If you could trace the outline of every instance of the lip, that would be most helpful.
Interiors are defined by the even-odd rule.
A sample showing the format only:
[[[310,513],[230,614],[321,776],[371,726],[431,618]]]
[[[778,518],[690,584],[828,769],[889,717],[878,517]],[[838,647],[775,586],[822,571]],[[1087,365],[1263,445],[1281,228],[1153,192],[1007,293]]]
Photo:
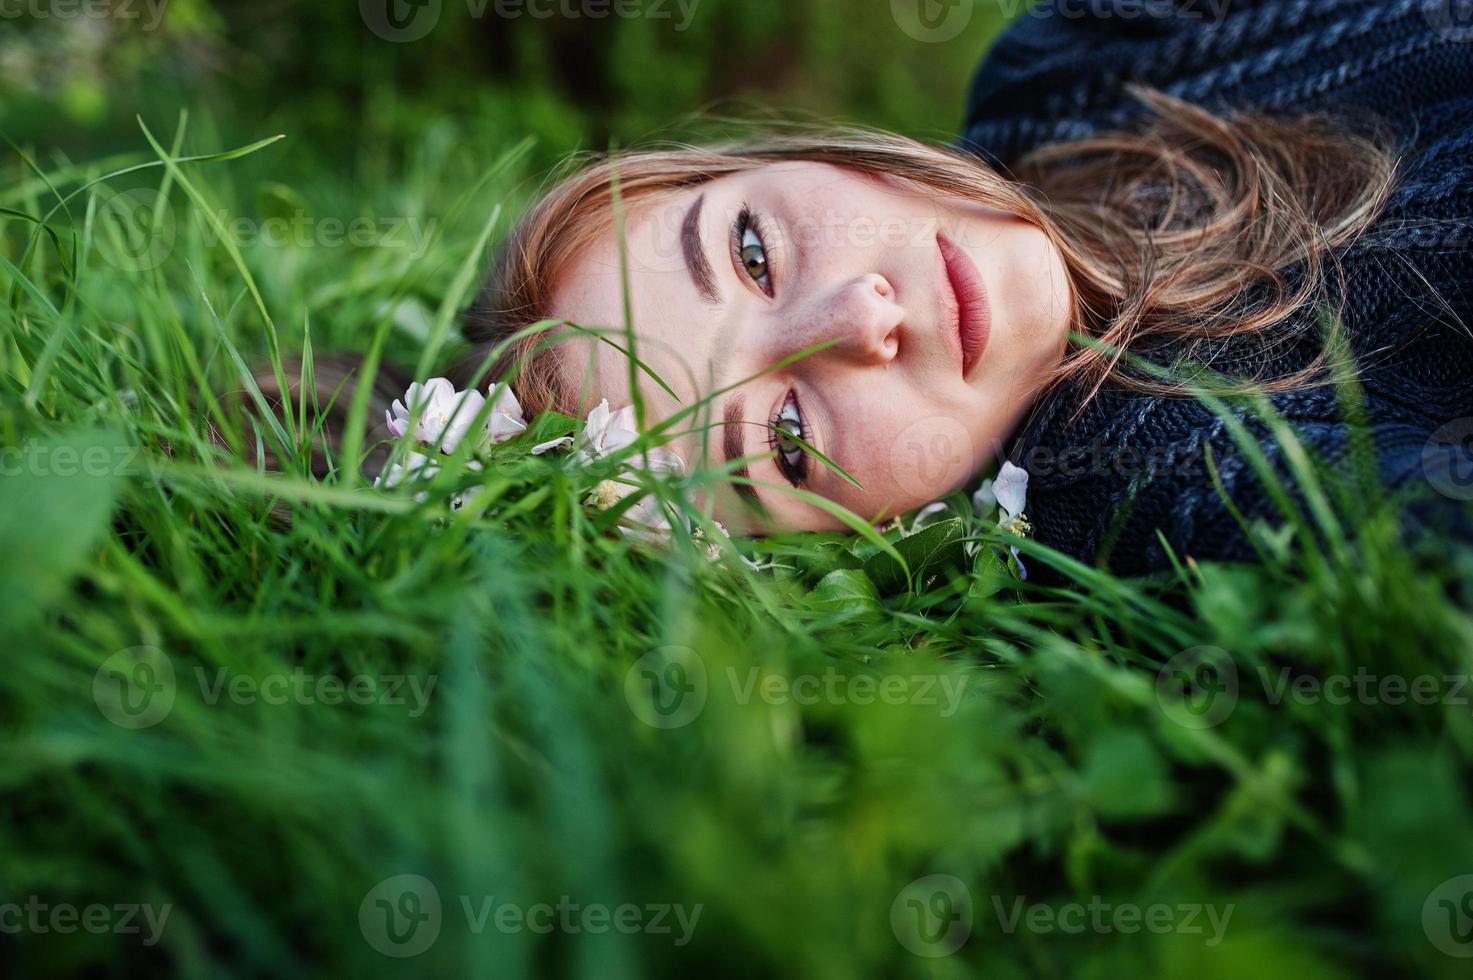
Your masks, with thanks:
[[[990,335],[991,313],[986,286],[976,265],[965,253],[943,234],[938,233],[937,241],[943,262],[948,296],[949,332],[959,350],[960,368],[963,378],[968,378],[984,353]]]

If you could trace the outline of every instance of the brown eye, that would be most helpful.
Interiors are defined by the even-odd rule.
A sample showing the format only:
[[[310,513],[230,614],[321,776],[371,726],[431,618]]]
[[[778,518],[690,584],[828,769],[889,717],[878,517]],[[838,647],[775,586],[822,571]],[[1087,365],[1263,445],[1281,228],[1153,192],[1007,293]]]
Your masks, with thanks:
[[[764,247],[753,229],[748,228],[744,233],[740,255],[740,259],[745,270],[753,279],[759,282],[767,276],[767,261]]]
[[[766,297],[774,296],[773,271],[771,261],[767,253],[765,239],[758,218],[747,206],[743,205],[731,229],[730,247],[733,264],[740,267],[741,272],[749,276]]]
[[[781,417],[775,426],[780,431],[777,437],[778,446],[781,451],[789,453],[800,449],[797,440],[802,439],[802,425],[800,419],[785,417]]]
[[[800,443],[809,441],[800,407],[795,393],[790,390],[780,410],[770,419],[771,429],[768,441],[775,454],[778,468],[785,478],[795,487],[801,485],[807,477],[808,456]]]

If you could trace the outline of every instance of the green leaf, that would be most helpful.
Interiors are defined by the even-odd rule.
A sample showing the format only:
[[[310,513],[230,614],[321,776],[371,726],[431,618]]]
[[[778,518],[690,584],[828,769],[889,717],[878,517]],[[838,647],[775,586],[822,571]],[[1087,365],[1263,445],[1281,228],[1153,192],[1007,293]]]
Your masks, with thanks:
[[[919,589],[931,578],[949,569],[962,570],[966,568],[965,541],[967,536],[962,520],[954,518],[933,524],[894,542],[894,549],[909,566],[913,577],[910,581]],[[873,580],[882,594],[890,594],[908,585],[904,567],[888,553],[882,552],[867,559],[861,568]]]
[[[1158,814],[1171,806],[1173,799],[1169,770],[1154,744],[1142,732],[1122,729],[1102,732],[1093,738],[1085,752],[1080,777],[1080,787],[1086,803],[1099,814],[1106,817],[1134,817]]]
[[[968,590],[969,597],[984,598],[992,595],[1016,581],[1002,555],[996,548],[981,543],[978,548],[973,560],[972,569],[972,582]]]
[[[138,467],[137,452],[113,431],[86,429],[38,441],[30,441],[0,450],[0,550],[6,557],[0,568],[0,623],[13,626],[36,615],[56,601],[79,570],[107,526],[124,474]]]
[[[881,606],[879,597],[873,582],[862,571],[849,569],[838,569],[826,575],[809,593],[807,599],[812,607],[825,611],[852,612],[860,613],[878,610]]]
[[[519,455],[529,452],[532,447],[543,442],[573,434],[577,428],[577,422],[570,417],[550,410],[539,415],[529,423],[526,430],[513,439],[507,441],[504,448]]]

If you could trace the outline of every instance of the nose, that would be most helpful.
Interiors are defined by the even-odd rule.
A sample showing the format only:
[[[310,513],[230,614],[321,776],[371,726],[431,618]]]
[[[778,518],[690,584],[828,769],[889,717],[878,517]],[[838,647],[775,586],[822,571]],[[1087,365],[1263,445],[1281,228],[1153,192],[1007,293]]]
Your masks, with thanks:
[[[892,361],[898,352],[904,310],[896,301],[893,287],[881,274],[869,273],[847,281],[815,299],[812,305],[798,314],[781,333],[787,334],[785,357],[826,341],[838,341],[812,357],[825,358],[841,358],[850,362],[869,365],[881,365]]]

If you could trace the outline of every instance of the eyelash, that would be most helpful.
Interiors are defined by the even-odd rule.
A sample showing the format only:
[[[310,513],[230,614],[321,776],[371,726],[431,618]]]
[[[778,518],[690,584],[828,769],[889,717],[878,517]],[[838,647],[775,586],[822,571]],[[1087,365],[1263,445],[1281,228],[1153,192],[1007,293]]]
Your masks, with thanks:
[[[734,263],[740,272],[753,279],[768,297],[774,295],[772,258],[768,254],[768,248],[760,220],[747,204],[743,204],[732,227],[731,251]],[[808,477],[809,456],[801,447],[786,451],[779,446],[784,421],[796,421],[799,429],[797,436],[805,444],[812,444],[810,432],[795,391],[790,389],[778,410],[769,421],[768,443],[780,473],[795,487],[801,486]],[[749,230],[755,235],[763,257],[763,274],[760,279],[752,277],[742,257],[746,235]],[[784,415],[791,407],[794,419],[784,419]],[[796,454],[796,459],[789,461],[789,452]]]
[[[747,271],[742,258],[743,242],[748,231],[753,232],[763,253],[764,263],[763,281],[753,278],[761,290],[769,297],[774,296],[773,273],[773,264],[759,217],[751,210],[750,206],[743,204],[732,227],[731,246],[732,258],[740,274],[752,278]]]
[[[784,413],[791,404],[800,431],[796,436],[810,446],[812,441],[806,419],[801,410],[796,392],[789,389],[782,405],[769,421],[768,441],[779,471],[796,488],[806,481],[808,474],[808,454],[800,446],[790,451],[797,453],[797,460],[790,462],[785,451],[779,447],[780,432],[787,432],[780,425],[784,420]]]

